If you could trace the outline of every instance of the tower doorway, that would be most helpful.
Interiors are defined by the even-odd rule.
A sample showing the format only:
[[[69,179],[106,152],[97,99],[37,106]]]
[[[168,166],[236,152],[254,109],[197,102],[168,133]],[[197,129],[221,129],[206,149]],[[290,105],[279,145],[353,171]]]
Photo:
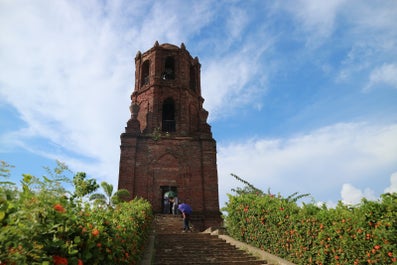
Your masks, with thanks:
[[[174,202],[175,197],[177,197],[177,187],[175,186],[160,186],[161,192],[161,197],[162,203],[161,201],[162,209],[162,213],[167,214],[172,214],[173,212]]]

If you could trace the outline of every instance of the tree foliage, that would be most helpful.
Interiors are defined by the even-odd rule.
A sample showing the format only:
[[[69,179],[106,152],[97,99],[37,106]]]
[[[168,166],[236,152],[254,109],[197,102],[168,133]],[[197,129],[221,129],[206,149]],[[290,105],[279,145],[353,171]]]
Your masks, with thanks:
[[[92,193],[98,189],[99,187],[95,179],[86,179],[86,173],[82,172],[78,172],[73,178],[73,183],[75,191],[74,192],[73,196],[77,198],[83,198],[83,197]]]

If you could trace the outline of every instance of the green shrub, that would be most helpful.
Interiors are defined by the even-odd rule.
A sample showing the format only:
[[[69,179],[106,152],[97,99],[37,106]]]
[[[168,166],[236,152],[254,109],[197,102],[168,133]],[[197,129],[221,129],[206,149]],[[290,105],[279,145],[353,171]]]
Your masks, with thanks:
[[[296,200],[291,197],[286,198],[263,193],[259,189],[246,188],[237,190],[236,195],[228,195],[229,199],[224,210],[228,213],[225,219],[227,229],[231,236],[267,251],[297,264],[321,264],[325,265],[338,264],[377,264],[381,265],[390,264],[397,264],[397,193],[381,195],[380,201],[372,201],[364,200],[357,206],[347,206],[340,203],[334,208],[329,209],[325,206],[319,207],[312,203],[304,204],[300,207],[296,204]]]
[[[84,202],[84,195],[90,194],[81,190],[93,192],[97,182],[90,180],[84,180],[79,172],[81,188],[74,190],[79,190],[80,195],[73,192],[68,192],[63,186],[65,178],[62,174],[66,169],[59,163],[53,176],[40,179],[30,175],[24,175],[20,190],[12,183],[1,183],[0,190],[0,264],[38,264],[42,265],[53,264],[135,264],[142,254],[144,242],[147,237],[153,217],[150,203],[142,199],[135,199],[131,201],[119,203],[113,207],[106,207],[94,206]]]

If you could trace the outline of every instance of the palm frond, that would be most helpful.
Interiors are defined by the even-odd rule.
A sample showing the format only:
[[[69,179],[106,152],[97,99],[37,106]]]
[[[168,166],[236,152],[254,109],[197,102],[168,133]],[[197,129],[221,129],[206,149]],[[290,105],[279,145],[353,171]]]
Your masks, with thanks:
[[[94,194],[92,194],[89,198],[90,201],[102,201],[106,203],[107,202],[107,198],[104,194],[96,193]]]
[[[103,189],[108,198],[111,198],[113,193],[113,185],[108,183],[104,181],[101,184],[101,186]]]

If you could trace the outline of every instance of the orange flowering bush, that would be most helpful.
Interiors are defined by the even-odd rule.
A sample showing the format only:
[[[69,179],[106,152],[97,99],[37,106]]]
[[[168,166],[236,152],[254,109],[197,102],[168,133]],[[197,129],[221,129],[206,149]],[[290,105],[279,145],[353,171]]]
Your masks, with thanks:
[[[379,265],[396,264],[397,254],[397,193],[381,195],[380,201],[373,201],[363,200],[358,206],[347,206],[340,203],[334,208],[320,207],[312,203],[298,206],[292,197],[287,198],[266,194],[259,190],[250,188],[238,189],[236,195],[229,195],[229,200],[223,210],[229,212],[225,219],[229,234],[235,238],[260,248],[297,264],[347,265],[356,264],[375,264]]]
[[[92,232],[92,235],[95,237],[99,235],[99,230],[98,229],[94,229]]]
[[[66,258],[58,256],[54,255],[56,256],[53,256],[53,263],[56,265],[68,265],[68,260]]]
[[[24,175],[20,187],[8,182],[0,182],[0,264],[34,264],[47,265],[56,264],[60,265],[135,264],[140,257],[143,249],[143,244],[147,237],[153,216],[151,206],[148,202],[142,199],[137,199],[127,202],[123,202],[111,207],[98,207],[83,202],[83,197],[94,191],[96,186],[93,180],[86,181],[83,173],[77,173],[79,186],[74,188],[79,191],[78,195],[74,192],[65,189],[62,185],[66,182],[72,182],[62,175],[66,168],[60,163],[51,178],[44,177],[40,179],[30,175]]]
[[[65,213],[66,211],[61,204],[57,203],[58,204],[55,204],[53,208],[54,208],[54,210],[60,213]]]

